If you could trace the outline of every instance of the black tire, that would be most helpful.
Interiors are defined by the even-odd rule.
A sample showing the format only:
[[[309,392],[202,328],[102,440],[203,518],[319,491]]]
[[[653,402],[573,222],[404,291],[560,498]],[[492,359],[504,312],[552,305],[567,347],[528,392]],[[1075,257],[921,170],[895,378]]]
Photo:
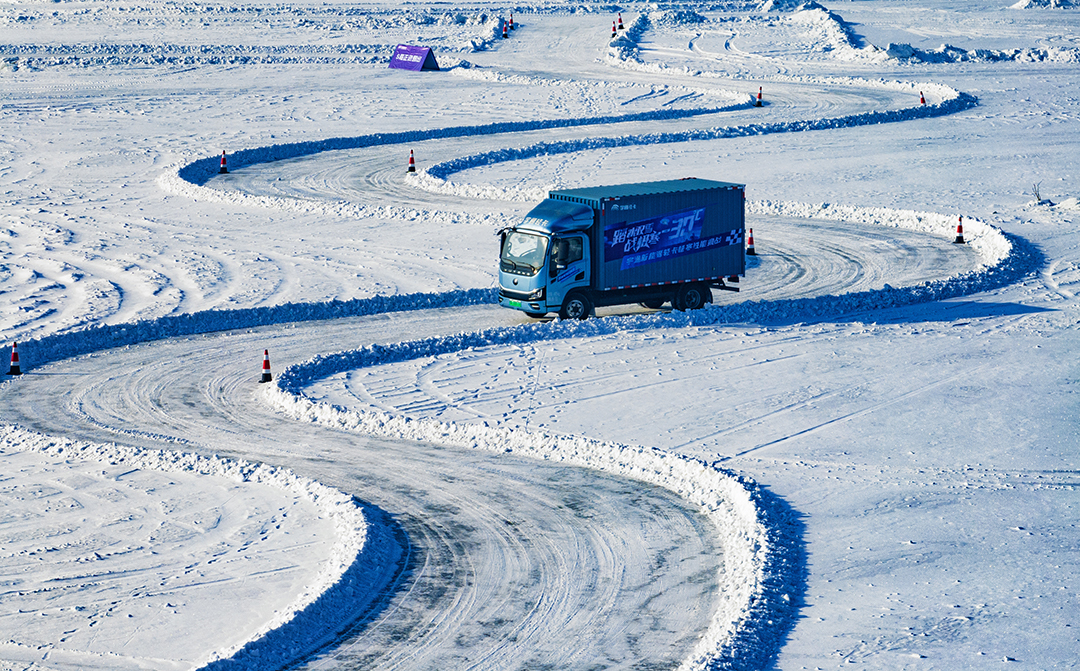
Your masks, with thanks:
[[[541,312],[525,311],[526,315],[531,318],[536,319],[542,318],[546,316],[547,312]]]
[[[640,305],[643,307],[650,309],[660,309],[666,301],[666,299],[653,299],[641,302]]]
[[[559,312],[560,318],[564,320],[573,319],[583,320],[592,315],[594,308],[592,302],[587,295],[579,291],[571,291],[566,297]]]
[[[675,309],[683,311],[701,309],[707,304],[712,302],[711,291],[707,285],[703,284],[686,284],[681,286],[675,296],[674,305]]]

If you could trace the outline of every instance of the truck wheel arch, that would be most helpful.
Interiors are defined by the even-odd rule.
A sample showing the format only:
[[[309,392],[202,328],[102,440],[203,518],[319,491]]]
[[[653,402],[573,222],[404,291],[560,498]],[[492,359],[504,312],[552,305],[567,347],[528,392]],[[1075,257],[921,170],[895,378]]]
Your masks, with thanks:
[[[579,290],[573,290],[567,294],[559,311],[560,318],[565,320],[570,319],[586,319],[594,313],[594,306],[593,302],[587,293]]]
[[[699,309],[712,302],[711,291],[707,284],[699,283],[688,283],[680,286],[675,295],[673,302],[673,307],[678,310],[685,311]]]

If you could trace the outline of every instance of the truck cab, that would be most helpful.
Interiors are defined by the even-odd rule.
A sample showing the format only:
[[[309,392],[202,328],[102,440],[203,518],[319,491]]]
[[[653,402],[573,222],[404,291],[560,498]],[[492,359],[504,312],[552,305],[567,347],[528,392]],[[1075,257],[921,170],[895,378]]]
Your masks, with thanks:
[[[548,199],[534,208],[519,225],[501,232],[501,250],[499,274],[499,302],[502,306],[520,310],[532,317],[540,317],[550,312],[562,312],[567,297],[576,288],[583,296],[590,285],[591,263],[588,229],[594,224],[594,211],[588,206]],[[582,318],[592,311],[592,305],[574,302],[565,318]]]

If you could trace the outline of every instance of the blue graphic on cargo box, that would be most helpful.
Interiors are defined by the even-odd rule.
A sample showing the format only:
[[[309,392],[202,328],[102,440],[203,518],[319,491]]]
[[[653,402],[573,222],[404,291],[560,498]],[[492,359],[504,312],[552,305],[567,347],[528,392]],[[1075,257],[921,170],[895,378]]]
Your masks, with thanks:
[[[696,208],[629,223],[616,224],[605,228],[605,263],[621,259],[620,269],[624,270],[647,264],[670,259],[710,249],[742,243],[742,229],[737,229],[703,239],[702,232],[706,208]]]

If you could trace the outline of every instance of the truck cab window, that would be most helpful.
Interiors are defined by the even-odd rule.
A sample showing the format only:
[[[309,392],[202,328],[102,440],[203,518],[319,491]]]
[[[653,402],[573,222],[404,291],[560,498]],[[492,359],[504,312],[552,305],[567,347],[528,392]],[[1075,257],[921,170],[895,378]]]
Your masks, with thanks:
[[[547,251],[548,237],[515,231],[509,234],[503,247],[502,266],[506,270],[520,274],[535,275],[544,264]]]
[[[568,245],[567,255],[564,262],[567,264],[577,261],[582,260],[583,256],[583,239],[580,237],[572,237],[567,239]]]
[[[566,267],[572,263],[583,259],[583,253],[584,249],[583,238],[579,236],[565,238],[560,238],[556,241],[553,254],[554,260],[551,270],[553,275],[559,270]]]

